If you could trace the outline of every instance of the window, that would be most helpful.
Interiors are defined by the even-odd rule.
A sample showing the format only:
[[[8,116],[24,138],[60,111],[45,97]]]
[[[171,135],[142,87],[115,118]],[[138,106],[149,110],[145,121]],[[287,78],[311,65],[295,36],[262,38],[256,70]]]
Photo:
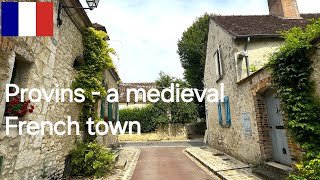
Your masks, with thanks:
[[[218,105],[218,115],[219,125],[223,127],[230,127],[231,125],[231,120],[230,105],[229,98],[227,95],[224,99],[224,102],[221,102],[221,100],[219,100]]]
[[[219,49],[215,52],[214,59],[216,67],[216,72],[217,80],[221,79],[223,74],[223,70],[222,66],[221,57],[220,49],[218,48]]]
[[[3,164],[4,158],[3,156],[0,156],[0,176],[2,172],[2,170],[3,166],[2,168]]]

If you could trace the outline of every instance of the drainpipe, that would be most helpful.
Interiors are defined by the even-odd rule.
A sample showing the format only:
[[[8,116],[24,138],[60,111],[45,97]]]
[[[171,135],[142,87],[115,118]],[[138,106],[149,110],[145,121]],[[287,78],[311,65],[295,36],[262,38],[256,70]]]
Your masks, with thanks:
[[[247,49],[251,39],[250,37],[247,37],[247,41],[244,48],[243,52],[245,59],[247,72],[247,76],[251,75],[250,74],[249,63],[248,50]]]

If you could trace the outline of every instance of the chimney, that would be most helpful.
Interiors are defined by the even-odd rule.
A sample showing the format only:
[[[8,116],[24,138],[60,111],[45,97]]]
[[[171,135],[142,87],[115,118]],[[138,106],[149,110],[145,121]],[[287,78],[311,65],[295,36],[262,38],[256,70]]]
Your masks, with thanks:
[[[293,19],[301,18],[296,0],[268,0],[269,12],[270,15],[272,15],[284,18]]]

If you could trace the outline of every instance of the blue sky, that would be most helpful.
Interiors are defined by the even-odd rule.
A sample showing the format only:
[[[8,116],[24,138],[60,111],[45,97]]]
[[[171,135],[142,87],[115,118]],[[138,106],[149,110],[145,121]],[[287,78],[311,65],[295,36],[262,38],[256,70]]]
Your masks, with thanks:
[[[183,70],[176,52],[178,39],[181,38],[183,31],[192,24],[196,17],[201,15],[206,12],[224,15],[241,15],[268,14],[267,0],[100,0],[98,8],[87,12],[92,22],[97,22],[105,26],[111,39],[109,43],[116,51],[118,56],[113,58],[121,78],[123,82],[151,82],[157,79],[159,72],[162,71],[176,77],[183,78]],[[320,0],[297,0],[300,12],[303,13],[309,13],[320,12]],[[81,0],[82,4],[86,6],[85,1]]]

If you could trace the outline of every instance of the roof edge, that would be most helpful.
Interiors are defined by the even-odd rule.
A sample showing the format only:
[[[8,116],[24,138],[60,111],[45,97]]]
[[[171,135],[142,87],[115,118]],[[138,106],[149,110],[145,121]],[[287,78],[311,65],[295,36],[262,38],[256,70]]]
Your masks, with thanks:
[[[114,69],[116,68],[112,68],[108,69],[108,70],[112,76],[117,82],[122,80],[120,78],[120,77],[116,70]]]
[[[282,38],[280,34],[255,34],[251,35],[249,34],[247,35],[238,35],[233,38],[238,39],[245,39],[249,37],[252,38],[280,38],[280,39]]]

